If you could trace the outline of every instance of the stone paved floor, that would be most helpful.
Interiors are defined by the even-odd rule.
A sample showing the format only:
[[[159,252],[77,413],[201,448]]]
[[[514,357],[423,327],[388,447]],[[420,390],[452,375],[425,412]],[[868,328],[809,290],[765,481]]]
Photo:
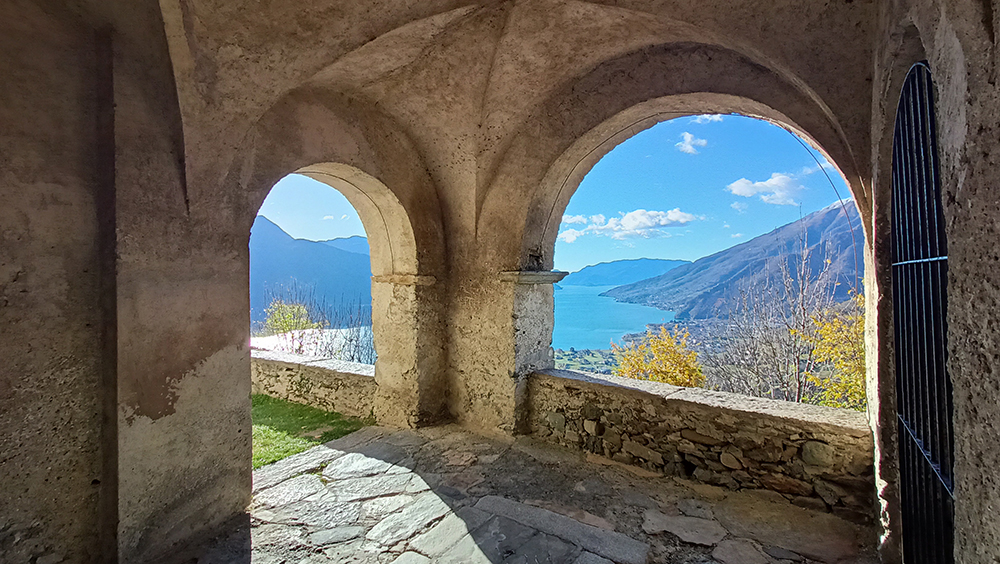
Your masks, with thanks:
[[[660,476],[523,437],[518,439],[477,436],[453,427],[400,431],[371,427],[258,470],[254,474],[254,494],[251,510],[252,563],[259,564],[381,563],[568,564],[717,563],[721,564],[872,563],[874,532],[828,514],[802,509],[771,492],[734,492],[694,482]]]

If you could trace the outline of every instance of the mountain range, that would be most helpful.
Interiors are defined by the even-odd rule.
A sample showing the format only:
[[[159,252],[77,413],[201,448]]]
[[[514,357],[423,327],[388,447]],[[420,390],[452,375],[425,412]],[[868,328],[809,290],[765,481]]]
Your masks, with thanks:
[[[691,261],[659,259],[640,258],[611,261],[588,266],[570,274],[562,280],[561,285],[594,286],[616,286],[629,284],[661,275],[679,266],[690,263]]]
[[[611,289],[601,295],[612,297],[618,301],[645,305],[675,312],[675,319],[698,319],[724,315],[742,289],[780,283],[783,278],[781,260],[798,265],[797,259],[805,253],[810,274],[815,280],[826,267],[828,275],[824,277],[822,291],[830,292],[837,302],[847,299],[852,288],[860,289],[862,267],[861,245],[863,238],[859,216],[855,206],[836,204],[808,215],[799,220],[740,244],[673,269],[664,274]]]
[[[284,288],[296,287],[299,292],[312,293],[320,300],[332,305],[341,302],[360,302],[367,305],[371,302],[371,271],[367,238],[356,236],[319,242],[293,238],[264,216],[257,216],[251,229],[250,248],[250,291],[251,323],[263,322],[269,299]]]
[[[317,241],[326,245],[346,251],[370,256],[370,251],[368,242],[366,237],[358,235],[348,237],[331,239],[329,240]]]
[[[640,304],[674,312],[676,319],[700,319],[723,315],[742,289],[781,282],[780,261],[801,257],[803,246],[807,251],[809,273],[815,278],[825,268],[831,275],[824,288],[838,301],[847,299],[850,289],[860,287],[862,234],[859,216],[853,203],[843,207],[838,204],[823,209],[743,243],[694,261],[640,258],[614,261],[588,266],[563,278],[562,285],[591,286],[616,286],[602,294],[621,302]],[[329,303],[361,301],[364,305],[371,301],[371,275],[368,240],[361,236],[315,241],[295,239],[265,217],[259,215],[254,222],[250,244],[250,287],[251,321],[257,323],[264,319],[267,300],[283,287],[296,286]]]

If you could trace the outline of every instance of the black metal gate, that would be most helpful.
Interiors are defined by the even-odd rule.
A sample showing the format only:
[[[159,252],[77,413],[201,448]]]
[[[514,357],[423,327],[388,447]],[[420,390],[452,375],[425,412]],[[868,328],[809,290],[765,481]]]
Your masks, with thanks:
[[[947,251],[941,200],[933,89],[930,72],[925,62],[911,68],[905,80],[896,115],[892,161],[892,269],[899,452],[904,560],[908,564],[947,564],[953,562],[954,510],[952,387],[946,364]]]

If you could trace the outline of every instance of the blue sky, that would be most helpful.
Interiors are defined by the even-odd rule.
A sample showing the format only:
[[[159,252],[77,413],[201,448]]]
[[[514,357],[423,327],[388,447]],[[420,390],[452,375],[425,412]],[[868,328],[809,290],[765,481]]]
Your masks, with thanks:
[[[282,178],[272,189],[258,212],[276,224],[292,237],[316,241],[366,234],[355,209],[339,191],[327,185],[304,176],[293,174]]]
[[[814,149],[807,149],[789,132],[772,124],[738,115],[685,117],[661,123],[623,142],[600,160],[586,176],[565,211],[556,246],[555,268],[572,272],[587,265],[612,260],[643,257],[694,260],[760,235],[837,201],[837,194],[811,154],[828,167],[827,172],[843,198],[851,195],[841,178]],[[296,238],[319,240],[365,234],[355,210],[337,190],[305,177],[290,174],[275,185],[259,212]]]
[[[641,257],[695,260],[767,232],[837,201],[836,193],[811,153],[824,165],[843,198],[851,197],[843,180],[817,151],[805,148],[789,131],[763,121],[736,115],[683,117],[659,124],[626,140],[601,159],[586,176],[565,211],[555,251],[555,268],[572,272],[595,262]]]

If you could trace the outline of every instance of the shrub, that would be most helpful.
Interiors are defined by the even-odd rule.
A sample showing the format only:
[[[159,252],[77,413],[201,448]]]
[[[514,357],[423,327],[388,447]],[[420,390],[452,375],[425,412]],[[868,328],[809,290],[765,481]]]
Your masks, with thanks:
[[[305,305],[298,303],[292,303],[277,298],[272,300],[266,309],[265,330],[270,334],[282,336],[287,342],[285,344],[288,351],[297,354],[305,354],[307,336],[314,330],[324,328],[326,323],[313,321]]]
[[[648,330],[645,339],[630,342],[626,348],[612,343],[612,348],[618,365],[614,370],[615,375],[629,378],[662,382],[676,386],[693,387],[701,387],[705,381],[701,366],[697,360],[697,353],[688,349],[689,332],[679,330],[672,333],[662,326],[658,335]]]
[[[268,290],[269,304],[265,310],[265,319],[251,332],[257,336],[280,336],[279,350],[296,354],[304,354],[366,364],[374,364],[377,357],[374,346],[370,305],[365,305],[361,299],[330,302],[317,295],[313,286],[301,286],[294,282],[288,286],[278,286]]]
[[[266,309],[265,327],[269,334],[279,334],[297,331],[322,328],[323,323],[311,321],[306,305],[295,303],[291,303],[275,298]]]

